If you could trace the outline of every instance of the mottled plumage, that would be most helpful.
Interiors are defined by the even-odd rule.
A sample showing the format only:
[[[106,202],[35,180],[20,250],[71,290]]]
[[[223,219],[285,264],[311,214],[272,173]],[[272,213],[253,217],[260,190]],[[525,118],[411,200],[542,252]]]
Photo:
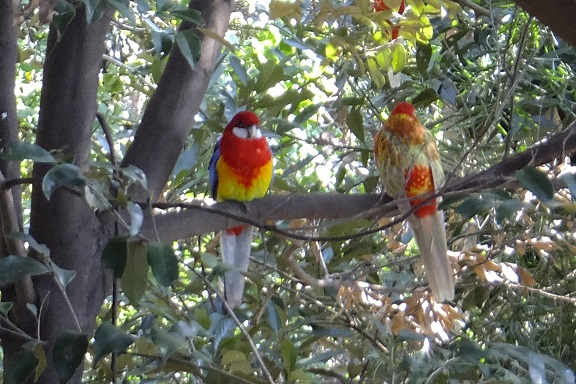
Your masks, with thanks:
[[[376,136],[374,142],[375,159],[386,193],[396,200],[400,211],[404,214],[429,199],[427,195],[440,188],[444,183],[444,175],[434,137],[421,124],[414,114],[414,108],[411,104],[404,102],[396,106]],[[447,246],[443,212],[437,209],[439,199],[435,198],[416,208],[408,220],[413,230],[425,267],[430,285],[437,301],[453,300],[454,295],[454,280],[451,266],[447,254]]]
[[[266,140],[262,135],[258,127],[259,122],[257,116],[251,112],[238,112],[226,127],[222,136],[216,145],[209,166],[212,196],[218,201],[230,200],[247,201],[265,196],[268,190],[272,177],[272,153]],[[225,297],[231,307],[238,307],[242,302],[245,281],[244,274],[248,268],[252,235],[252,226],[245,225],[227,229],[221,232],[221,251],[224,262],[232,267],[224,276]]]

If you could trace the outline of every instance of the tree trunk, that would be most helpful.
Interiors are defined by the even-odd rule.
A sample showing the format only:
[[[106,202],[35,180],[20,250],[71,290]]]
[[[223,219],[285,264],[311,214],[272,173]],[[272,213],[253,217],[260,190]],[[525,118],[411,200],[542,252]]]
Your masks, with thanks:
[[[66,292],[71,306],[61,293],[51,277],[43,276],[33,279],[37,297],[36,305],[39,315],[41,340],[46,342],[48,365],[40,379],[41,383],[59,383],[58,377],[51,363],[52,349],[55,339],[66,330],[81,330],[90,338],[94,329],[96,317],[106,293],[106,277],[100,262],[100,254],[105,242],[111,234],[82,199],[62,189],[56,191],[48,201],[42,193],[41,180],[51,166],[37,163],[34,167],[33,176],[34,180],[31,206],[30,233],[41,244],[46,244],[50,250],[52,259],[59,267],[76,271],[76,276],[68,286]],[[37,140],[37,144],[48,150],[61,149],[64,155],[73,159],[75,164],[82,168],[86,166],[89,156],[92,128],[97,107],[98,74],[101,66],[105,38],[110,20],[110,12],[91,25],[87,25],[84,7],[78,7],[75,16],[58,40],[58,32],[53,24],[50,29],[43,75],[43,83]],[[35,337],[35,323],[18,323],[17,325]],[[83,366],[80,366],[71,382],[81,382]],[[15,351],[10,349],[5,351],[8,364]],[[16,320],[28,318],[24,313],[15,315]]]

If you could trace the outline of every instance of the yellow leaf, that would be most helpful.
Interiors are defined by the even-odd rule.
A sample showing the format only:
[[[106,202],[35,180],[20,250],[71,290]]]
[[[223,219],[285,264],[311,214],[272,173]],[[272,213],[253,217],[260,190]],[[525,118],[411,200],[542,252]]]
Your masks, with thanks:
[[[196,29],[205,35],[219,42],[233,52],[237,49],[236,48],[224,38],[212,30],[207,28],[200,27],[196,27]]]
[[[521,284],[525,286],[530,287],[537,285],[537,283],[531,273],[522,267],[519,266],[517,269],[518,276],[520,277]]]
[[[406,63],[407,55],[406,51],[402,43],[396,43],[392,50],[391,59],[391,67],[395,74],[396,73],[400,72]]]
[[[34,347],[32,351],[34,356],[38,361],[38,363],[35,369],[35,381],[38,381],[39,377],[43,373],[47,366],[47,360],[43,345],[39,343],[34,346]]]
[[[270,9],[269,15],[271,19],[275,19],[285,17],[289,17],[299,19],[301,16],[301,7],[298,3],[285,1],[274,0],[270,2],[269,11]]]
[[[226,365],[244,362],[247,362],[247,358],[245,354],[243,352],[236,350],[232,350],[227,352],[222,356],[221,363],[222,365]]]
[[[367,68],[371,79],[374,84],[375,88],[380,89],[385,85],[385,78],[381,71],[376,59],[373,57],[367,57]]]

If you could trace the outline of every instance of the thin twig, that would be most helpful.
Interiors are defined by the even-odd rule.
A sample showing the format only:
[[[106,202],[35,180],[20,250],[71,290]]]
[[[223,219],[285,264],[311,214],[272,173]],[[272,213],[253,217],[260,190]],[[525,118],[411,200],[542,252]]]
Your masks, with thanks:
[[[107,142],[109,147],[109,160],[112,165],[117,165],[114,147],[114,142],[110,128],[103,114],[99,113],[96,113],[96,117],[104,133]]]
[[[267,380],[270,384],[274,384],[275,382],[272,376],[268,370],[256,346],[253,341],[251,336],[241,322],[237,317],[230,306],[225,299],[213,286],[206,277],[192,269],[197,276],[204,281],[204,282],[218,297],[221,301],[224,307],[229,315],[234,321],[249,344],[251,349],[254,354],[257,361],[263,373]]]

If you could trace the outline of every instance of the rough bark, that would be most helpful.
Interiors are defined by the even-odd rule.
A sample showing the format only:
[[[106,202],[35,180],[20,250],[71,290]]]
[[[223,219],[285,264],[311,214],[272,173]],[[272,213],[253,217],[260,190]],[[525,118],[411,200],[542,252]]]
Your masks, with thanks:
[[[143,170],[148,179],[149,194],[155,201],[161,193],[192,128],[194,117],[198,111],[212,74],[218,57],[221,52],[221,43],[209,37],[202,37],[201,57],[193,70],[175,45],[157,88],[149,103],[133,141],[121,165],[133,165]],[[202,0],[195,0],[190,2],[190,7],[199,10],[207,24],[216,34],[223,36],[227,30],[233,3],[229,0],[206,1]],[[183,23],[180,30],[191,28],[188,23]],[[139,198],[149,198],[143,194],[140,194]]]
[[[576,0],[550,0],[546,1],[538,0],[515,0],[513,1],[533,16],[540,20],[544,24],[550,27],[552,31],[572,45],[576,47]]]
[[[101,66],[105,38],[110,21],[110,11],[93,24],[87,25],[84,9],[80,7],[58,41],[58,34],[53,24],[50,29],[43,73],[43,82],[37,138],[37,144],[47,150],[60,149],[80,167],[85,167],[89,157],[92,127],[97,109],[98,74]],[[95,325],[95,319],[106,293],[105,275],[100,262],[100,254],[107,237],[111,235],[96,217],[84,200],[62,189],[57,190],[48,201],[43,194],[40,182],[50,166],[36,163],[33,172],[34,181],[31,206],[30,233],[39,243],[48,245],[53,261],[62,268],[76,271],[76,276],[68,286],[66,291],[82,330],[90,338]],[[36,305],[40,310],[40,338],[47,343],[48,367],[39,379],[43,383],[57,383],[58,379],[51,361],[52,347],[56,338],[65,330],[78,330],[74,316],[51,277],[42,276],[33,279],[38,298]],[[80,382],[83,368],[80,366],[71,382]],[[26,324],[18,324],[26,329],[30,327]]]

